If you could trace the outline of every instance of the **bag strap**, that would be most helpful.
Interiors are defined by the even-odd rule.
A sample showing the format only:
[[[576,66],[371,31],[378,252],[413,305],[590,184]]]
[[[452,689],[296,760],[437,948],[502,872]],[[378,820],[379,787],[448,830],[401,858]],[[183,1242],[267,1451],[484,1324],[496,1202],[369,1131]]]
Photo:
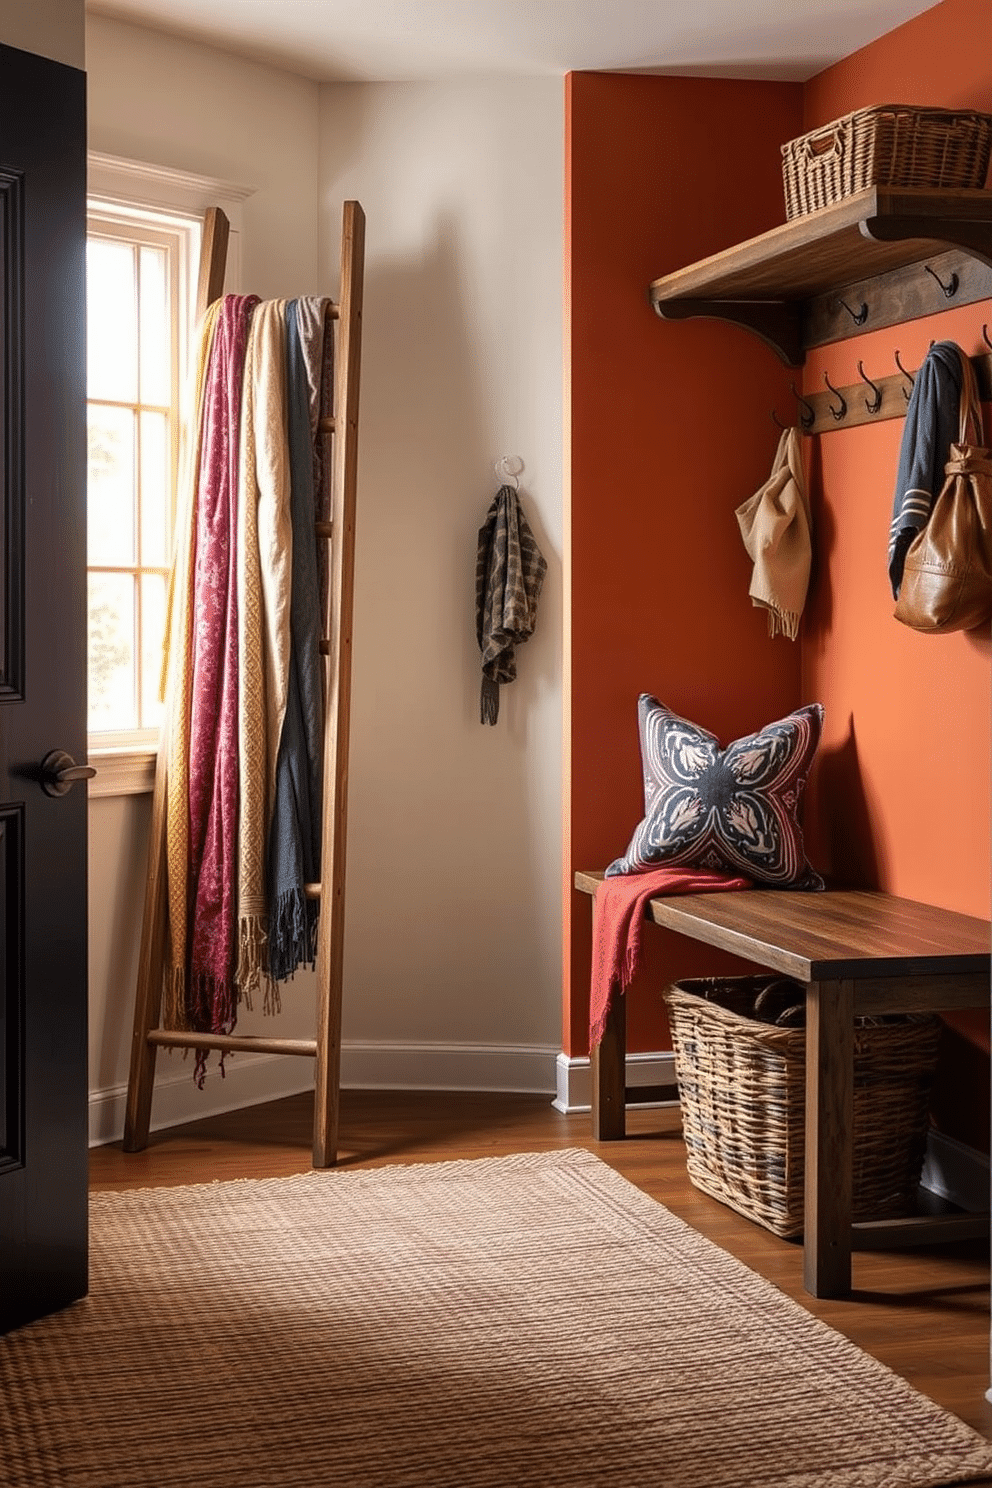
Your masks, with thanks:
[[[980,404],[976,378],[969,356],[959,347],[958,349],[962,366],[962,380],[960,400],[960,430],[958,444],[982,446],[983,441],[983,433]]]

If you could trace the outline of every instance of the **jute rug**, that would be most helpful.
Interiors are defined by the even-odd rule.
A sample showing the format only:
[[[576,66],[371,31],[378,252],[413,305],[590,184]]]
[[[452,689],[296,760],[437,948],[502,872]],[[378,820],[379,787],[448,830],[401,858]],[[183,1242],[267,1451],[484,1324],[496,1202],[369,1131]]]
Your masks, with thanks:
[[[92,1196],[92,1292],[87,1301],[0,1340],[0,1482],[7,1488],[262,1488],[266,1485],[463,1488],[608,1485],[612,1488],[923,1488],[992,1473],[992,1446],[582,1150],[496,1159],[309,1174],[293,1178]]]

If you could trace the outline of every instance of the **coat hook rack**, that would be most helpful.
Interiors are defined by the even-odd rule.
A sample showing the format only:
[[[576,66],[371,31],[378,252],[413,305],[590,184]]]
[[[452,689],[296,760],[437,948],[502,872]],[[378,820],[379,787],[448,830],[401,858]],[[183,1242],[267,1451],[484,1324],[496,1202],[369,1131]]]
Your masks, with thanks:
[[[925,271],[930,274],[940,287],[945,297],[951,298],[957,293],[960,283],[958,274],[952,271],[949,282],[945,283],[930,265],[926,264],[924,266]]]
[[[839,400],[840,404],[840,408],[835,408],[833,404],[828,405],[829,411],[836,421],[843,419],[847,411],[847,402],[840,389],[836,388],[830,381],[828,375],[825,371],[824,376],[824,381],[827,387]]]
[[[914,375],[907,370],[901,362],[899,350],[897,348],[894,355],[896,365],[903,377],[908,381],[909,387],[902,387],[904,399],[908,402],[915,380]]]
[[[863,361],[859,360],[857,365],[859,374],[863,380],[872,391],[874,395],[872,399],[865,398],[865,407],[870,414],[876,414],[881,407],[883,396],[882,389],[868,377],[864,370]]]

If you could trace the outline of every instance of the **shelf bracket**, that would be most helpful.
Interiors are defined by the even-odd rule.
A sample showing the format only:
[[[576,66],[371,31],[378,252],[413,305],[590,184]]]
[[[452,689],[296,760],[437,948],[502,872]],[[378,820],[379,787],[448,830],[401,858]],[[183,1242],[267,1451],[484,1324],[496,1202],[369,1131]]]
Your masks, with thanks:
[[[686,299],[652,300],[656,313],[663,319],[712,318],[735,323],[755,334],[774,350],[781,360],[789,367],[800,367],[804,360],[802,313],[798,303],[781,300],[760,301],[684,298]]]

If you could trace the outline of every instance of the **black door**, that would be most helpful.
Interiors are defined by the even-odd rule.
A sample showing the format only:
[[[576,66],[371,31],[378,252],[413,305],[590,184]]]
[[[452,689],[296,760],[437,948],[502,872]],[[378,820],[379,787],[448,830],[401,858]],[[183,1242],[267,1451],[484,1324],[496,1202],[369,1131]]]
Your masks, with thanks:
[[[45,783],[41,763],[56,750],[85,763],[85,93],[83,72],[0,45],[0,751],[0,1328],[1,1332],[72,1302],[87,1289],[86,784],[55,780],[66,760],[50,760]]]

